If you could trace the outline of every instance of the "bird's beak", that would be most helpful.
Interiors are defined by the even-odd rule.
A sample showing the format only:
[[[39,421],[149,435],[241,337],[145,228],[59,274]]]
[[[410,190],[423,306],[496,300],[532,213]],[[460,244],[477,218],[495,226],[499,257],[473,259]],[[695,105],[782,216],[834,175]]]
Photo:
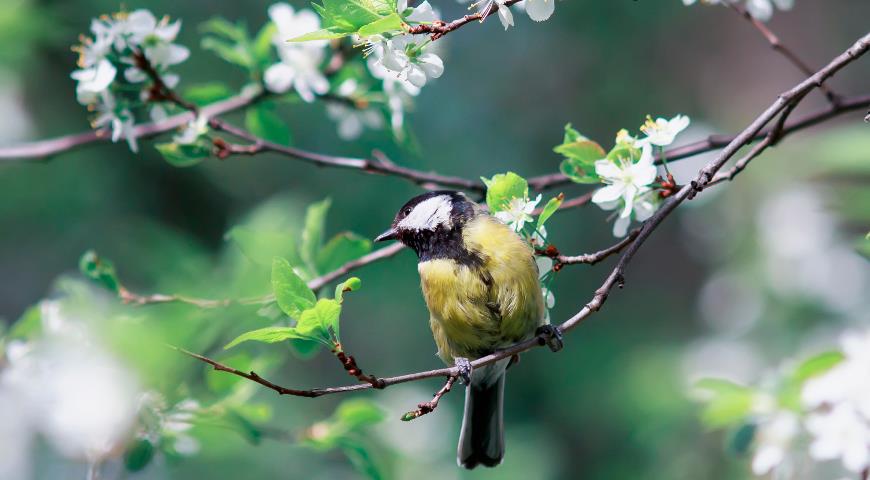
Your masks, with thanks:
[[[390,240],[395,240],[398,233],[395,228],[390,228],[390,229],[377,236],[374,240],[374,242],[378,242]]]

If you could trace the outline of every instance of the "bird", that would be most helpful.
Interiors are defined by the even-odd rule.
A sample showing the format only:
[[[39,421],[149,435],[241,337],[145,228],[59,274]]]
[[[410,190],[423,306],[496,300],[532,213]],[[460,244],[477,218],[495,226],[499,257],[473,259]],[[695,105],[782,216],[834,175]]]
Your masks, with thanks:
[[[533,248],[512,229],[491,215],[482,207],[458,191],[438,190],[413,197],[399,210],[388,230],[376,237],[375,241],[397,240],[417,253],[422,292],[430,314],[430,326],[440,359],[449,366],[457,367],[466,389],[463,419],[457,450],[457,463],[470,470],[479,465],[493,467],[501,463],[505,453],[503,414],[505,374],[512,358],[506,358],[471,371],[471,361],[542,333],[554,351],[561,347],[561,332],[548,323]]]

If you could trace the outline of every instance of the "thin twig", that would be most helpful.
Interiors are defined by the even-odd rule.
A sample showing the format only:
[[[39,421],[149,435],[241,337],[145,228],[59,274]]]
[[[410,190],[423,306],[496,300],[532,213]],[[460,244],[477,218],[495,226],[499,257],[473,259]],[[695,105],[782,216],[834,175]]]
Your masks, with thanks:
[[[491,15],[496,13],[499,8],[508,8],[522,0],[508,0],[502,3],[498,4],[489,0],[482,0],[482,2],[490,1],[485,9],[477,13],[466,15],[450,22],[437,21],[430,24],[420,24],[409,27],[408,34],[430,34],[431,41],[435,41],[451,32],[460,28],[469,23],[476,21],[482,22]]]
[[[405,413],[401,418],[402,421],[410,421],[432,412],[436,409],[442,397],[446,394],[450,392],[453,385],[456,381],[458,377],[456,376],[450,376],[447,379],[443,387],[435,393],[431,401],[427,402],[419,403],[416,410]]]
[[[442,186],[458,188],[478,192],[485,192],[485,185],[479,181],[421,171],[389,163],[368,159],[334,156],[309,151],[293,147],[277,144],[258,137],[247,131],[219,119],[211,119],[210,124],[215,130],[226,132],[241,139],[251,142],[247,145],[237,145],[221,140],[216,143],[219,158],[225,158],[232,154],[253,155],[268,152],[280,154],[317,165],[348,169],[353,169],[368,173],[388,175],[406,179],[416,184],[434,183]]]
[[[785,123],[781,130],[781,138],[824,122],[834,117],[857,110],[862,110],[870,106],[870,93],[851,97],[842,98],[837,106],[832,105],[794,120]],[[669,149],[662,155],[657,156],[656,164],[661,165],[661,158],[667,158],[668,163],[684,159],[723,148],[733,141],[737,136],[725,135],[710,135],[705,139]],[[535,190],[542,190],[572,183],[570,179],[561,173],[557,173],[528,178],[529,186]],[[757,140],[762,139],[768,135],[771,129],[766,128],[757,132],[751,140]]]
[[[815,71],[793,51],[780,41],[779,37],[766,25],[761,21],[757,19],[745,8],[741,5],[735,2],[724,2],[725,5],[729,7],[752,25],[757,30],[761,33],[770,45],[773,50],[781,54],[805,75],[810,77]],[[824,84],[818,87],[824,93],[830,104],[836,106],[839,102],[839,96]]]
[[[640,231],[639,227],[628,234],[626,237],[619,242],[607,248],[594,253],[574,256],[558,255],[554,258],[554,270],[559,270],[563,265],[580,264],[584,264],[593,265],[598,263],[610,256],[620,252],[636,238]]]
[[[666,200],[653,216],[644,222],[634,240],[629,243],[616,265],[586,305],[573,316],[556,327],[557,332],[565,333],[581,324],[586,318],[599,311],[614,288],[623,286],[625,270],[646,239],[681,203],[693,197],[709,185],[719,170],[743,147],[749,144],[775,118],[792,103],[803,98],[806,92],[813,89],[870,49],[870,32],[842,54],[838,56],[821,70],[783,94],[725,147],[720,154],[701,169],[695,179]],[[546,344],[548,339],[543,332],[534,337],[472,361],[470,366],[475,369]],[[450,377],[459,375],[459,369],[454,366],[381,379],[383,387],[435,377]],[[291,394],[292,390],[267,382],[252,372],[248,374],[222,365],[201,355],[191,355],[220,369],[252,380],[280,393]],[[299,391],[299,396],[318,396],[370,389],[370,383]]]

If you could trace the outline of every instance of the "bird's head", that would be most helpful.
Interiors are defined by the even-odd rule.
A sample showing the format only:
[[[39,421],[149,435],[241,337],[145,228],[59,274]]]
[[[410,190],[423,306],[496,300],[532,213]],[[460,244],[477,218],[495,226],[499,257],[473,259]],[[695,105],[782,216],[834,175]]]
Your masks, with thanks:
[[[408,201],[397,213],[390,229],[375,238],[375,241],[397,240],[415,250],[421,257],[427,252],[461,240],[462,226],[477,214],[479,208],[462,193],[453,191],[433,191],[415,197]]]

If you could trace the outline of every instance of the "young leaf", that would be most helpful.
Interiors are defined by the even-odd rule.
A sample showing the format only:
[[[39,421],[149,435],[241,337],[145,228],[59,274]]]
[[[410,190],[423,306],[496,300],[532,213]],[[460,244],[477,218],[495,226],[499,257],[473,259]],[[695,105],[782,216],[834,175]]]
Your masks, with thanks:
[[[289,129],[282,119],[274,111],[274,105],[268,102],[263,102],[247,109],[245,117],[245,125],[247,129],[257,136],[265,139],[271,142],[283,145],[289,145],[291,141]]]
[[[598,144],[581,135],[568,124],[565,128],[565,136],[562,144],[554,147],[553,151],[565,157],[560,166],[560,171],[576,183],[598,183],[598,177],[595,173],[594,162],[603,159],[606,155],[605,150]]]
[[[583,140],[587,140],[587,138],[579,133],[576,129],[574,129],[571,123],[565,124],[564,131],[563,144],[565,144]]]
[[[211,148],[203,142],[199,141],[190,145],[181,145],[173,142],[156,144],[155,147],[158,151],[170,165],[177,167],[190,167],[198,164],[211,156]]]
[[[537,222],[537,228],[540,229],[545,223],[558,209],[561,205],[564,199],[564,195],[560,194],[558,196],[550,199],[544,207],[539,216]]]
[[[200,44],[202,49],[211,51],[226,62],[240,66],[246,69],[250,69],[253,64],[253,59],[250,53],[242,45],[233,43],[213,37],[204,37]]]
[[[253,262],[260,265],[270,265],[275,257],[289,258],[291,263],[298,263],[299,259],[296,250],[296,239],[291,233],[287,232],[254,230],[247,227],[235,226],[224,236],[229,240],[233,240],[245,256]]]
[[[524,178],[512,172],[494,175],[491,179],[481,178],[487,187],[486,200],[491,212],[494,213],[505,209],[509,201],[515,198],[526,198],[528,195],[528,183]]]
[[[365,38],[373,35],[377,35],[389,32],[394,32],[402,30],[403,22],[400,16],[396,13],[389,14],[391,15],[383,17],[360,28],[357,33],[360,37]]]
[[[342,282],[336,286],[335,293],[334,297],[337,302],[342,303],[343,301],[343,295],[344,293],[358,290],[361,286],[361,280],[356,277],[352,277]]]
[[[89,250],[82,255],[79,262],[79,267],[82,274],[114,292],[118,292],[121,284],[118,280],[114,266],[110,261],[100,258],[94,250]]]
[[[302,239],[300,251],[300,256],[309,268],[313,271],[317,272],[317,254],[322,245],[325,226],[325,219],[328,211],[331,205],[331,200],[328,198],[313,204],[307,208],[302,235]]]
[[[153,444],[147,439],[143,438],[139,438],[128,448],[124,455],[124,465],[127,471],[132,472],[137,472],[145,468],[154,457],[155,449]]]
[[[843,353],[838,351],[829,351],[818,354],[807,359],[800,364],[793,373],[792,378],[802,383],[811,378],[825,373],[838,364],[845,358]]]
[[[309,289],[305,282],[295,273],[289,263],[283,258],[277,257],[273,260],[271,278],[272,286],[278,305],[288,316],[298,319],[304,311],[314,306],[316,299],[314,292]]]
[[[372,241],[349,232],[345,232],[337,235],[332,238],[317,252],[316,259],[316,263],[317,271],[322,274],[332,271],[340,267],[349,261],[354,260],[372,251]]]
[[[28,307],[21,316],[11,327],[8,333],[8,338],[12,339],[31,340],[37,338],[42,332],[43,327],[42,322],[41,308],[39,304]]]
[[[334,332],[337,340],[339,337],[339,319],[341,310],[341,306],[338,301],[331,299],[319,299],[314,307],[303,311],[298,320],[295,330],[305,338],[319,341],[330,348],[334,345],[331,336],[330,331]]]
[[[349,430],[355,430],[365,426],[372,425],[382,421],[386,418],[385,412],[378,406],[369,400],[361,399],[346,400],[339,405],[334,415],[336,421],[340,422]]]
[[[203,106],[212,103],[229,98],[233,95],[233,91],[225,84],[221,82],[209,82],[191,86],[185,89],[183,97],[199,106]]]
[[[275,24],[271,22],[267,22],[260,30],[253,42],[252,51],[254,59],[259,66],[263,68],[267,67],[272,61],[271,51],[273,38],[277,35],[277,28]]]
[[[319,40],[327,40],[340,38],[351,35],[355,31],[349,31],[336,27],[331,27],[318,30],[299,36],[288,39],[286,41],[295,43]]]
[[[709,378],[703,379],[696,383],[696,388],[709,391],[712,395],[702,413],[702,421],[711,428],[719,428],[736,424],[742,422],[751,412],[755,394],[752,389],[726,380]]]
[[[224,346],[224,349],[229,349],[241,343],[248,341],[255,341],[265,343],[276,343],[292,339],[307,339],[308,337],[302,335],[292,327],[268,327],[243,333]]]

